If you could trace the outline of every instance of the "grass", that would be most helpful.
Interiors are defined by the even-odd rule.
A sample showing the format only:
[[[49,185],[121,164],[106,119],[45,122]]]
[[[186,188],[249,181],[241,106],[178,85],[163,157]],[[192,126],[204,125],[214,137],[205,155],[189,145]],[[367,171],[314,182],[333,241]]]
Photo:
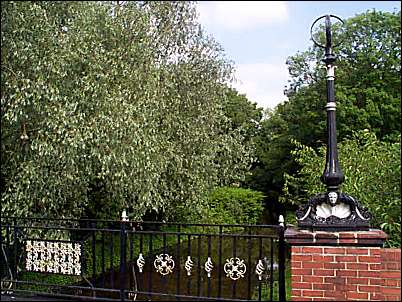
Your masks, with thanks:
[[[291,301],[291,273],[290,264],[288,260],[286,264],[285,275],[285,283],[286,297],[286,301]],[[269,279],[261,282],[261,301],[271,301],[270,290],[270,286]],[[279,301],[279,283],[278,279],[279,272],[275,270],[274,276],[272,296],[272,301]],[[252,300],[258,300],[259,294],[259,288],[257,285],[252,296]]]

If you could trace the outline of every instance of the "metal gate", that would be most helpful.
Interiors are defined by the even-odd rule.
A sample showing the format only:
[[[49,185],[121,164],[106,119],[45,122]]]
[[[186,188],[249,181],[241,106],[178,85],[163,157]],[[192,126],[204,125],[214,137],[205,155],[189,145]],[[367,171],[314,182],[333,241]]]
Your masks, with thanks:
[[[272,301],[285,301],[285,254],[284,227],[279,225],[238,225],[194,224],[97,220],[51,219],[3,217],[1,224],[1,239],[2,255],[1,259],[2,277],[1,287],[2,295],[36,295],[88,300],[110,301],[143,300],[167,300]]]

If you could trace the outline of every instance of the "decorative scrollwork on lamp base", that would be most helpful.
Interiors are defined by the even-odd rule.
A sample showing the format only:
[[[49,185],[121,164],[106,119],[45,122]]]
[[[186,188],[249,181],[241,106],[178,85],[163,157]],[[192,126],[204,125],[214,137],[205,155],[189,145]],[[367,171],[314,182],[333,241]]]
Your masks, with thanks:
[[[335,230],[341,230],[345,231],[350,230],[368,230],[370,226],[370,221],[372,216],[368,211],[368,209],[360,205],[358,201],[348,194],[342,193],[337,194],[337,198],[334,200],[333,196],[336,192],[330,192],[326,194],[319,194],[309,199],[308,203],[300,207],[296,212],[296,216],[299,227],[306,228],[312,228],[316,230],[326,230],[330,231]]]

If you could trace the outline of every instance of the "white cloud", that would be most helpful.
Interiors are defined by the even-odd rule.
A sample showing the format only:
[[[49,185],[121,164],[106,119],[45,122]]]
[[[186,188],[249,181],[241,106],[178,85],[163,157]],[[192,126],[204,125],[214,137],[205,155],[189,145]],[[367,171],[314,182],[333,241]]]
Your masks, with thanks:
[[[283,1],[230,1],[226,2],[222,1],[199,1],[197,7],[199,14],[199,22],[209,31],[222,36],[235,32],[255,33],[256,29],[266,28],[270,26],[285,22],[289,20],[288,3]],[[240,93],[246,94],[250,101],[255,102],[260,106],[264,108],[274,108],[278,103],[287,99],[283,93],[288,77],[288,72],[286,64],[273,61],[257,63],[253,62],[253,55],[248,51],[247,58],[242,61],[248,64],[238,64],[236,70],[236,77],[238,81],[233,83],[233,87],[237,89]]]
[[[247,30],[261,26],[265,26],[274,23],[288,20],[288,10],[287,3],[283,1],[212,1],[198,2],[198,11],[200,15],[200,23],[206,26],[218,26],[224,29],[233,30]]]
[[[285,64],[260,63],[253,63],[251,64],[238,64],[236,70],[236,75],[237,81],[233,85],[240,93],[245,94],[251,102],[257,102],[258,106],[265,108],[274,108],[279,103],[288,99],[283,93],[285,86],[289,77],[287,67]]]

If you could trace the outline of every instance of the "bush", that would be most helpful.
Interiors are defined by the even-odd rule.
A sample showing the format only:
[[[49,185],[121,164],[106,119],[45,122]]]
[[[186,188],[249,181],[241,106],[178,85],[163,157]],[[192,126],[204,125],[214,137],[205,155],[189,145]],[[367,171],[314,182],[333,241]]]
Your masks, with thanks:
[[[241,224],[245,223],[248,224],[256,224],[259,220],[264,209],[263,204],[264,194],[261,192],[249,189],[226,187],[215,188],[208,196],[205,209],[204,210],[204,219],[207,219],[207,222],[212,223]]]
[[[353,133],[353,135],[338,145],[340,165],[345,175],[345,180],[340,189],[359,200],[361,204],[367,207],[373,216],[372,226],[383,229],[389,236],[386,246],[400,247],[401,242],[401,202],[400,183],[401,179],[400,140],[396,143],[383,142],[378,140],[374,134],[366,130]],[[280,199],[281,202],[295,205],[307,202],[308,198],[318,193],[326,190],[320,179],[325,163],[325,148],[321,147],[317,152],[296,142],[296,150],[292,152],[297,161],[302,167],[297,176],[286,175],[286,180],[284,192]]]

